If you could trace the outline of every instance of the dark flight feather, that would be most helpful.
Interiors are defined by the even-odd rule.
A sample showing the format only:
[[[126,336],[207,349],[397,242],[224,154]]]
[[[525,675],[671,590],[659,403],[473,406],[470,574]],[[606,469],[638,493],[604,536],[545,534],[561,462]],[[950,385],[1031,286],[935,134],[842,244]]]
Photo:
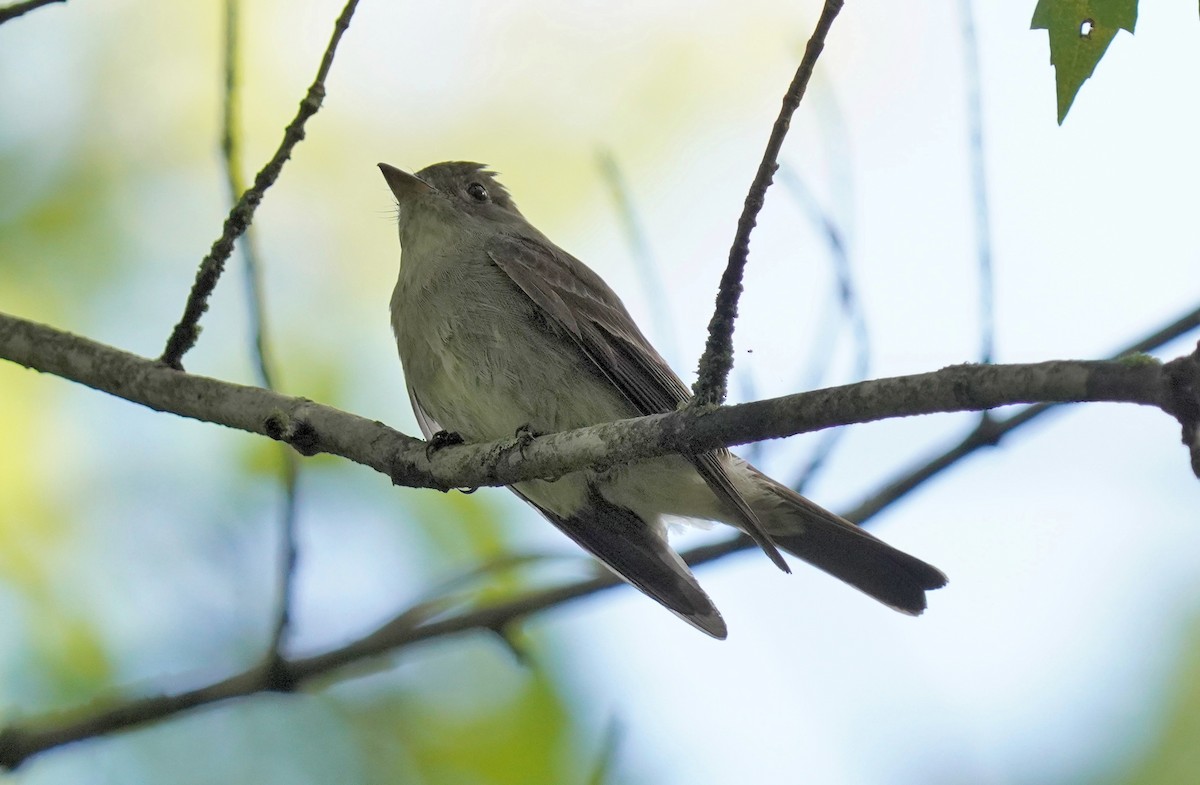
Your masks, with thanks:
[[[591,270],[543,237],[535,241],[503,234],[487,245],[488,256],[556,325],[574,340],[581,350],[641,415],[670,412],[689,400],[689,391],[640,331],[615,293]],[[760,521],[735,487],[720,457],[723,450],[689,457],[711,490],[741,517],[744,529],[782,571],[791,572]]]

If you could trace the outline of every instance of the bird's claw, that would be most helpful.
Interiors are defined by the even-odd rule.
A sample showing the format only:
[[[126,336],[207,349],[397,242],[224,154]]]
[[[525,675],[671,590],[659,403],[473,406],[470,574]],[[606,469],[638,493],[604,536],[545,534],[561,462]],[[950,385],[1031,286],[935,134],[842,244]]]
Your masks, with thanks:
[[[526,448],[530,445],[539,434],[535,433],[532,429],[531,424],[527,423],[518,427],[514,435],[516,442],[514,446],[520,453],[522,459],[526,458],[525,453]]]
[[[448,446],[465,443],[463,437],[458,433],[445,430],[440,430],[432,435],[429,439],[425,450],[426,458],[430,459],[435,452]]]

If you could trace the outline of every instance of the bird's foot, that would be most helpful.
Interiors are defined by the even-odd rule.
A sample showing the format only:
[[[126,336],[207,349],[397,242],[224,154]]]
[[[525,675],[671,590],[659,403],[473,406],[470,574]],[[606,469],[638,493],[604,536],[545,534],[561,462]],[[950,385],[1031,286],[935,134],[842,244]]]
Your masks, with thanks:
[[[463,444],[465,439],[458,433],[445,430],[440,430],[432,435],[429,439],[425,451],[427,459],[431,458],[433,454],[439,450],[452,445]]]
[[[535,438],[541,434],[534,432],[529,422],[519,427],[514,434],[515,442],[513,446],[519,451],[522,458],[525,459],[525,450],[533,442]]]

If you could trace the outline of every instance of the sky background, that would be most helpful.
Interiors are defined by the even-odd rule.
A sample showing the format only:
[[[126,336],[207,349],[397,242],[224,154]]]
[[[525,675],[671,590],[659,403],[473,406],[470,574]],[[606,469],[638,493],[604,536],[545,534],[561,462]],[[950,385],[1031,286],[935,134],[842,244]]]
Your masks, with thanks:
[[[1151,782],[1152,760],[1163,759],[1200,651],[1200,534],[1196,486],[1175,422],[1156,410],[1093,404],[1058,412],[955,467],[873,521],[872,532],[941,568],[951,579],[920,619],[902,617],[802,565],[789,577],[752,551],[700,568],[699,577],[730,625],[728,641],[712,642],[632,590],[616,590],[536,616],[523,627],[533,669],[482,633],[403,652],[294,696],[262,696],[197,712],[144,730],[48,752],[13,775],[13,782],[475,782],[541,754],[549,762],[522,781],[581,782],[615,727],[611,783],[809,782],[830,784]],[[399,257],[391,198],[375,162],[411,169],[454,158],[490,163],[532,223],[604,276],[689,385],[742,201],[819,8],[814,2],[362,2],[333,65],[326,101],[254,220],[281,389],[416,432],[386,315]],[[151,411],[0,363],[0,619],[0,722],[114,697],[197,686],[255,662],[272,612],[278,453],[265,440]],[[842,231],[869,338],[870,377],[915,373],[979,359],[981,321],[961,4],[849,4],[837,20],[780,158],[783,168],[755,231],[738,326],[731,399],[762,398],[854,380],[856,347],[852,329],[837,317],[835,266],[801,188]],[[0,28],[0,309],[156,357],[228,208],[219,154],[222,4],[116,0],[50,6]],[[1197,18],[1187,3],[1147,7],[1134,35],[1120,33],[1060,128],[1046,31],[1029,31],[1032,3],[995,3],[977,8],[998,363],[1106,356],[1193,308],[1200,299],[1200,171]],[[348,641],[481,562],[511,551],[565,556],[528,580],[586,572],[587,562],[533,512],[499,490],[467,497],[395,488],[364,468],[323,457],[302,461],[298,599],[291,651],[308,654]],[[340,5],[327,0],[259,1],[243,9],[243,158],[253,171],[272,153],[314,73]],[[955,414],[851,427],[805,492],[832,509],[848,509],[896,474],[965,436],[974,418]],[[215,296],[189,371],[253,382],[241,264],[234,258]],[[653,263],[639,266],[599,161],[616,161]],[[781,480],[794,480],[820,437],[765,444],[755,460]],[[1187,351],[1194,335],[1162,350],[1167,359]]]

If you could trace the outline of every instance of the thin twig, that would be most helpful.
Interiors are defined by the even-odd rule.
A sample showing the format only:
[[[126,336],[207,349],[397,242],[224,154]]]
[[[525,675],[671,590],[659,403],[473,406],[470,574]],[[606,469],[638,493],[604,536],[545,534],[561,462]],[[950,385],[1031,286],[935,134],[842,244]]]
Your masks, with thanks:
[[[65,0],[26,0],[23,2],[18,2],[0,9],[0,25],[25,14],[38,8],[57,2],[65,2]]]
[[[827,244],[837,287],[836,298],[842,319],[850,325],[854,343],[854,365],[851,376],[854,381],[866,378],[870,367],[871,347],[865,312],[860,302],[851,269],[848,249],[841,230],[827,211],[823,210],[798,174],[788,166],[782,166],[780,170],[782,183],[804,210],[809,220],[818,227]],[[843,429],[829,429],[821,433],[816,446],[792,487],[799,492],[808,484],[829,459],[839,441],[847,431]],[[820,370],[803,383],[801,389],[811,389],[819,384],[832,356],[832,350],[828,350],[818,366]],[[834,341],[826,339],[823,345],[831,347]]]
[[[361,639],[315,656],[260,664],[229,678],[186,692],[137,698],[83,717],[56,721],[52,719],[28,726],[10,725],[0,732],[0,769],[14,769],[37,754],[65,744],[133,728],[208,704],[268,691],[272,683],[271,670],[285,673],[289,687],[298,687],[339,669],[357,664],[368,658],[412,644],[473,630],[498,630],[533,613],[614,587],[620,582],[614,575],[607,574],[593,579],[537,592],[498,605],[472,609],[428,622],[422,614],[402,614]]]
[[[599,751],[591,772],[586,779],[587,785],[605,785],[613,781],[613,771],[623,734],[622,725],[617,716],[612,716],[606,726]]]
[[[269,651],[278,657],[289,629],[297,555],[296,534],[297,496],[299,466],[297,452],[281,444],[280,449],[283,496],[280,514],[280,549],[277,586],[277,610],[272,627]],[[239,106],[239,0],[225,0],[225,19],[224,85],[222,107],[222,135],[221,146],[230,198],[234,203],[246,189],[241,174]],[[239,242],[244,262],[245,280],[255,369],[259,382],[267,389],[276,390],[269,354],[264,290],[255,233],[249,225]]]
[[[972,0],[959,0],[964,51],[970,163],[979,274],[980,340],[980,363],[993,362],[995,337],[993,256],[983,133],[982,84],[980,71],[979,50]]]
[[[253,187],[243,193],[225,221],[222,234],[214,243],[209,253],[201,263],[180,321],[175,327],[165,346],[160,362],[177,370],[182,369],[182,356],[194,346],[199,334],[198,324],[233,249],[234,241],[246,231],[265,192],[277,179],[296,144],[304,138],[306,122],[319,110],[325,94],[324,82],[329,72],[338,43],[349,24],[358,0],[348,0],[336,23],[314,81],[301,101],[296,116],[286,128],[279,148],[257,175]]]
[[[790,125],[790,120],[803,96],[831,25],[844,4],[842,0],[826,0],[815,29],[807,44],[802,60],[783,99],[781,109],[772,129],[765,151],[746,198],[726,267],[721,279],[704,352],[699,362],[697,380],[693,388],[696,403],[706,405],[723,403],[726,397],[728,375],[733,363],[732,337],[745,268],[748,261],[750,236],[765,202],[765,195],[777,168],[777,159]]]
[[[298,560],[297,527],[299,457],[295,452],[284,447],[282,457],[282,469],[283,499],[280,514],[280,536],[276,592],[277,610],[269,642],[270,650],[280,657],[291,623],[291,609],[294,604],[294,594],[295,574]]]
[[[653,304],[651,315],[654,324],[655,342],[663,351],[664,356],[670,361],[678,360],[677,344],[670,316],[669,305],[671,301],[650,248],[646,233],[635,209],[621,170],[612,152],[603,147],[597,154],[598,167],[611,192],[620,222],[645,293],[649,302]]]

